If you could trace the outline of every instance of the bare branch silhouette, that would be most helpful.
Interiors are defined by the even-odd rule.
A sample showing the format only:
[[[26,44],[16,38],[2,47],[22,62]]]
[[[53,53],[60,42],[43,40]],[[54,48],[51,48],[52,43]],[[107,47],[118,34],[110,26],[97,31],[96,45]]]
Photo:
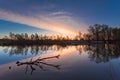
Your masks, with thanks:
[[[40,68],[41,70],[46,71],[42,65],[42,64],[45,65],[53,67],[59,70],[60,70],[60,65],[56,65],[44,62],[44,60],[55,58],[59,59],[60,55],[56,55],[58,56],[53,56],[49,57],[41,58],[40,57],[35,60],[34,61],[32,57],[30,60],[31,61],[22,62],[18,61],[16,62],[17,66],[26,65],[26,68],[25,73],[29,72],[28,71],[28,68],[32,69],[31,70],[30,74],[32,75],[33,71],[37,70],[32,66],[36,66]]]

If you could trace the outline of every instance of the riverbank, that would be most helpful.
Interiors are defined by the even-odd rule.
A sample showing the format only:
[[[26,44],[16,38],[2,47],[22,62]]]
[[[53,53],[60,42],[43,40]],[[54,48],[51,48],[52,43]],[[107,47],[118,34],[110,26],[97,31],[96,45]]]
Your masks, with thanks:
[[[5,44],[5,46],[10,45],[83,45],[96,44],[104,44],[109,43],[107,44],[115,43],[119,43],[119,41],[115,40],[104,41],[102,40],[97,41],[95,40],[5,40],[1,39],[0,42],[0,46],[4,46]]]

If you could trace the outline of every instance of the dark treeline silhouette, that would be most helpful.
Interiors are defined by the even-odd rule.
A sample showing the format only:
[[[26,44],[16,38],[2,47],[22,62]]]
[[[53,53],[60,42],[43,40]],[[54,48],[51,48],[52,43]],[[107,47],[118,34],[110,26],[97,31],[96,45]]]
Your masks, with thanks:
[[[118,41],[120,40],[120,28],[115,27],[111,27],[107,25],[103,24],[102,25],[98,24],[94,24],[96,25],[89,26],[88,33],[86,36],[87,36],[88,40],[95,40],[99,41],[97,40],[108,41],[115,41],[113,40]]]
[[[6,36],[2,39],[0,39],[0,45],[52,45],[56,44],[61,45],[71,44],[71,42],[69,41],[80,40],[81,38],[81,33],[78,33],[73,39],[68,36],[64,36],[60,35],[52,36],[42,35],[38,35],[37,33],[29,35],[27,33],[17,34],[11,32],[10,31],[9,36]]]
[[[40,40],[71,40],[69,36],[55,35],[50,36],[46,35],[41,35],[43,34],[39,35],[37,33],[29,35],[26,33],[16,34],[11,32],[10,31],[9,36],[5,36],[4,39],[17,40],[31,40],[35,41]],[[78,38],[78,35],[77,36]]]
[[[62,45],[81,44],[99,43],[108,43],[119,42],[120,38],[120,28],[115,27],[111,27],[107,25],[103,24],[102,25],[100,24],[97,24],[89,26],[88,31],[88,33],[84,33],[84,34],[80,32],[77,32],[79,33],[75,35],[77,36],[72,37],[68,36],[56,35],[57,36],[53,35],[51,36],[45,35],[38,35],[37,33],[29,35],[26,33],[17,34],[10,32],[9,35],[10,36],[6,36],[2,39],[0,39],[0,45],[51,45],[55,44]]]

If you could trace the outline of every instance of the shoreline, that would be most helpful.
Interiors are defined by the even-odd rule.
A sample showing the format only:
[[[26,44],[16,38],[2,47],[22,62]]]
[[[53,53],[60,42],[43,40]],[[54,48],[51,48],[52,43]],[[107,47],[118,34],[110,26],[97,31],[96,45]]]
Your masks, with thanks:
[[[7,46],[12,45],[86,45],[99,44],[113,44],[120,43],[119,40],[108,40],[110,41],[106,40],[98,40],[100,41],[94,40],[0,40],[0,46],[5,46],[9,45]]]

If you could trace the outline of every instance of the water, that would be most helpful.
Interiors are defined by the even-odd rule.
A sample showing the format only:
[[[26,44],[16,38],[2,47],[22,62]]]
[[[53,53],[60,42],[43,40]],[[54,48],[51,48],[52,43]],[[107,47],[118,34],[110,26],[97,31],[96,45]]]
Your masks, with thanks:
[[[44,46],[3,46],[0,47],[0,80],[49,80],[47,79],[52,80],[120,80],[119,74],[120,72],[120,57],[119,59],[120,53],[120,49],[119,45],[115,45],[103,44],[101,45],[88,45],[68,46],[56,46],[58,45],[48,46],[44,45]]]

